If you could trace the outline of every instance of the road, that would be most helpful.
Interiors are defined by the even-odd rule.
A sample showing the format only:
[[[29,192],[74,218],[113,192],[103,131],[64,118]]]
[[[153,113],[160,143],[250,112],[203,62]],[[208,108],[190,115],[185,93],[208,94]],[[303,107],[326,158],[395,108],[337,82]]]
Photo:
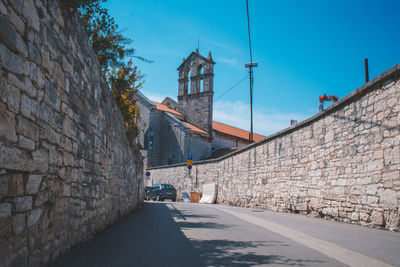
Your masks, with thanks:
[[[73,249],[50,264],[50,266],[239,266],[360,266],[400,266],[400,233],[354,225],[334,222],[318,218],[312,218],[301,215],[271,212],[263,210],[239,208],[220,205],[209,205],[193,203],[171,202],[158,202],[150,201],[134,213],[119,221],[111,227]]]

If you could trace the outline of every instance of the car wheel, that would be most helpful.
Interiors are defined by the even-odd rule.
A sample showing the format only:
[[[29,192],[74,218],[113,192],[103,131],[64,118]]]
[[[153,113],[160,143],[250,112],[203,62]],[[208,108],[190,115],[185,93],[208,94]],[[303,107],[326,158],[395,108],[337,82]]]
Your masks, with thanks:
[[[160,201],[160,197],[161,196],[157,195],[156,200],[159,201]]]
[[[173,202],[176,202],[176,199],[172,199]]]

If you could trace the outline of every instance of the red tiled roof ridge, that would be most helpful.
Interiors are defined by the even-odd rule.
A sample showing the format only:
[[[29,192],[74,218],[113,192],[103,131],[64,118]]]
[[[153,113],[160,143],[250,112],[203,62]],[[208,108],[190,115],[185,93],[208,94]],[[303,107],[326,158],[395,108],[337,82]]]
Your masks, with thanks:
[[[213,121],[213,129],[216,131],[226,134],[238,137],[244,139],[248,140],[250,132],[242,129],[219,122],[215,121]],[[258,141],[266,138],[267,137],[254,133],[253,132],[253,137],[254,141]]]
[[[175,110],[170,108],[164,104],[159,103],[155,101],[152,101],[156,106],[157,109],[163,111],[169,112],[169,113],[183,117],[184,117],[184,115]]]
[[[187,122],[183,122],[185,125],[189,127],[192,131],[197,132],[208,135],[209,134],[205,131]]]

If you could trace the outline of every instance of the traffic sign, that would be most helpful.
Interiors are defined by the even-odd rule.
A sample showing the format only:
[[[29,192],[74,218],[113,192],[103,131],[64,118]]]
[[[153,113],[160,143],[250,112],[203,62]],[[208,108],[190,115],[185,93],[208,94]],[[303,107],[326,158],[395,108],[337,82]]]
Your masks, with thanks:
[[[191,154],[188,155],[188,160],[193,160],[193,155]]]
[[[148,170],[145,175],[148,177],[150,177],[151,174]]]

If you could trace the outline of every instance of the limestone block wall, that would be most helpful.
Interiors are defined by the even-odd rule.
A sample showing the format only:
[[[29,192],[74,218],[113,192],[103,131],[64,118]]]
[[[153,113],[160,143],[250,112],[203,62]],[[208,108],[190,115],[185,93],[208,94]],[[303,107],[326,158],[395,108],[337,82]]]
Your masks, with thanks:
[[[22,1],[0,0],[0,266],[34,266],[43,265],[64,251],[137,207],[143,182],[139,179],[142,175],[142,161],[137,146],[129,143],[121,114],[111,96],[109,89],[100,75],[97,61],[83,28],[78,25],[77,17],[67,18],[62,15],[57,1],[47,0],[28,0]]]
[[[400,65],[397,65],[328,108],[309,119],[231,154],[216,160],[199,162],[194,162],[193,169],[189,172],[183,164],[169,167],[163,166],[151,169],[151,176],[154,183],[165,182],[176,185],[180,197],[182,191],[202,190],[201,184],[215,181],[218,185],[218,195],[217,202],[237,206],[262,208],[279,211],[299,212],[313,216],[319,216],[340,221],[390,229],[399,231],[400,182]]]
[[[235,138],[231,137],[227,135],[219,133],[220,132],[213,131],[212,150],[215,150],[223,148],[232,147],[243,147],[249,144],[248,139],[246,143],[243,139]]]
[[[186,151],[182,160],[182,162],[186,162],[188,159],[188,155],[192,155],[193,160],[198,160],[203,159],[207,157],[211,154],[211,143],[209,139],[203,135],[199,135],[194,133],[188,133],[186,138],[185,141],[185,149]]]
[[[204,92],[179,96],[178,97],[179,108],[184,111],[186,121],[208,132],[210,132],[212,128],[212,119],[213,91],[204,91]]]

